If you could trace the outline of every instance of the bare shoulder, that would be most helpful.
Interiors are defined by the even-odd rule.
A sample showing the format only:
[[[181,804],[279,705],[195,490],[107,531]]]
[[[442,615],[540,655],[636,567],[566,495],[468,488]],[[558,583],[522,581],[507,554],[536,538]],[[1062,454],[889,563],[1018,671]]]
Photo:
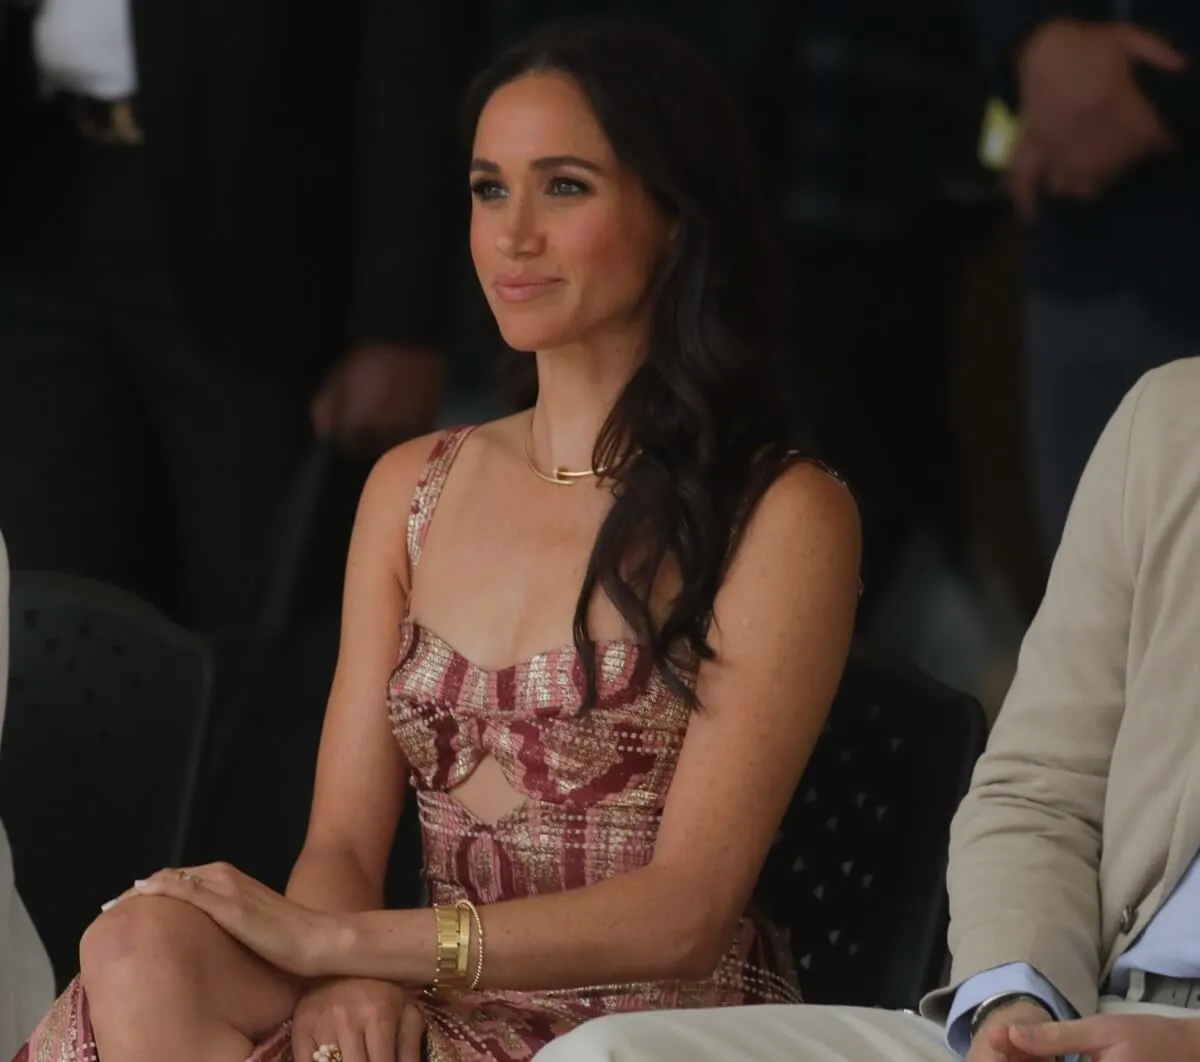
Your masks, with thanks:
[[[374,571],[381,562],[394,574],[401,587],[407,590],[409,579],[407,532],[412,503],[422,475],[445,432],[440,431],[409,440],[394,447],[379,457],[367,478],[360,496],[351,543],[349,564],[352,570],[365,563]]]
[[[367,511],[374,513],[378,510],[380,514],[402,511],[406,520],[408,508],[421,476],[438,444],[446,435],[443,430],[409,440],[392,448],[379,457],[366,481],[360,506],[360,516]]]
[[[744,549],[766,561],[777,561],[783,552],[792,565],[821,557],[829,561],[851,565],[857,570],[861,549],[861,523],[857,504],[852,493],[843,481],[817,461],[802,460],[790,465],[765,491],[747,527]]]
[[[828,643],[831,658],[840,655],[843,635],[848,637],[859,595],[862,536],[857,505],[848,487],[819,464],[799,461],[782,473],[766,490],[749,521],[714,608],[720,651],[739,651],[751,638],[779,653],[792,653],[798,640],[813,648]]]

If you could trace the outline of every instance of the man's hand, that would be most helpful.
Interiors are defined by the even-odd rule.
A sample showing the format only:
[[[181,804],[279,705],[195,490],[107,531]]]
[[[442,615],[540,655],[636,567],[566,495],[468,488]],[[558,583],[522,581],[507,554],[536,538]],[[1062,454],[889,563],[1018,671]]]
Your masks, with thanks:
[[[1052,1059],[1067,1055],[1085,1055],[1093,1062],[1193,1062],[1200,1057],[1200,1020],[1183,1016],[1176,1018],[1153,1015],[1113,1015],[1109,1014],[1068,1022],[1031,1025],[1010,1025],[1004,1031],[1015,1054],[1008,1056],[1020,1059]]]
[[[1188,59],[1156,34],[1123,22],[1092,23],[1058,18],[1041,26],[1023,45],[1016,57],[1024,135],[1037,155],[1040,187],[1054,195],[1087,201],[1100,196],[1115,179],[1142,159],[1173,149],[1174,139],[1134,79],[1134,68],[1140,64],[1175,73],[1185,68]],[[1024,193],[1017,203],[1028,213],[1027,183],[1013,182]]]
[[[1054,1024],[1053,1018],[1047,1010],[1027,1000],[1021,1000],[1000,1008],[988,1015],[977,1032],[967,1056],[967,1062],[1031,1062],[1033,1056],[1016,1049],[1010,1041],[1009,1031],[1012,1026],[1017,1025],[1034,1028],[1044,1024]]]
[[[394,444],[433,429],[446,389],[447,372],[446,359],[438,350],[393,344],[367,344],[354,348],[337,364],[311,403],[310,416],[316,436],[331,439],[343,452],[360,457],[375,457]]]
[[[310,1060],[319,1046],[337,1045],[345,1062],[420,1062],[422,1037],[425,1025],[423,1015],[413,1001],[414,991],[392,983],[365,979],[338,979],[317,984],[301,999],[293,1015],[291,1033],[293,1057],[298,1060]]]
[[[1038,200],[1046,180],[1047,172],[1046,159],[1036,140],[1026,130],[1018,138],[1006,176],[1007,189],[1019,216],[1026,222],[1032,221],[1036,213]]]

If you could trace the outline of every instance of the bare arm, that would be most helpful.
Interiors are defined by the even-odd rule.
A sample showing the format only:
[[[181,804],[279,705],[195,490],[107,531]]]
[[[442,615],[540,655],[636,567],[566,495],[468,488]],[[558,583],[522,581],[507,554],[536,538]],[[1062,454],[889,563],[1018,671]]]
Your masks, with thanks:
[[[390,730],[385,697],[387,678],[395,666],[399,647],[399,624],[405,612],[407,595],[406,523],[414,485],[432,444],[428,438],[414,440],[388,453],[377,463],[364,489],[354,528],[346,573],[340,648],[320,745],[313,805],[306,840],[290,879],[287,897],[312,909],[340,912],[376,909],[383,907],[386,865],[402,808],[406,763]]]
[[[703,705],[691,721],[665,807],[653,860],[648,866],[582,889],[488,906],[482,913],[487,942],[482,985],[515,989],[545,989],[636,980],[710,975],[729,945],[768,850],[832,702],[848,651],[857,599],[860,534],[855,504],[842,486],[812,465],[791,469],[764,497],[717,601],[712,639],[718,657],[701,668],[697,690]],[[432,975],[435,946],[434,919],[429,911],[374,911],[341,918],[317,964],[329,973],[425,984]]]

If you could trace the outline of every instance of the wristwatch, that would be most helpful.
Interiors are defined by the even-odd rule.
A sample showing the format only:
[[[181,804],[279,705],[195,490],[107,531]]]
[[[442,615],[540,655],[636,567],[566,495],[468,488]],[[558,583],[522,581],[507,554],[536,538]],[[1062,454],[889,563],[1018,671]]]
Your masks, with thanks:
[[[1041,999],[1031,993],[1015,991],[1010,991],[997,994],[986,999],[976,1007],[971,1017],[969,1027],[969,1035],[972,1042],[984,1021],[999,1009],[1018,1002],[1029,1002],[1044,1010],[1049,1018],[1053,1020],[1054,1016],[1049,1006]]]

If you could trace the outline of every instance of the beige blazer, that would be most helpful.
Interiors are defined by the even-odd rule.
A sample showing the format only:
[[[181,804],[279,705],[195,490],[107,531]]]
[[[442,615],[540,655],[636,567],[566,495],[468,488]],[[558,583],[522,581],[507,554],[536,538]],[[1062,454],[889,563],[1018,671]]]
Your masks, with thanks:
[[[11,854],[6,834],[0,821],[0,1059],[7,1059],[13,1056],[53,1001],[54,981],[50,963],[45,950],[15,888]],[[4,541],[0,536],[0,731],[2,731],[7,684],[9,571]]]
[[[1145,928],[1200,848],[1200,359],[1185,359],[1151,372],[1129,393],[1106,428],[1081,479],[1042,605],[1022,645],[1016,677],[953,825],[948,880],[951,904],[952,985],[924,999],[922,1013],[943,1020],[955,987],[976,973],[1010,962],[1028,962],[1053,983],[1083,1016],[1096,1012],[1099,987],[1115,962]]]

